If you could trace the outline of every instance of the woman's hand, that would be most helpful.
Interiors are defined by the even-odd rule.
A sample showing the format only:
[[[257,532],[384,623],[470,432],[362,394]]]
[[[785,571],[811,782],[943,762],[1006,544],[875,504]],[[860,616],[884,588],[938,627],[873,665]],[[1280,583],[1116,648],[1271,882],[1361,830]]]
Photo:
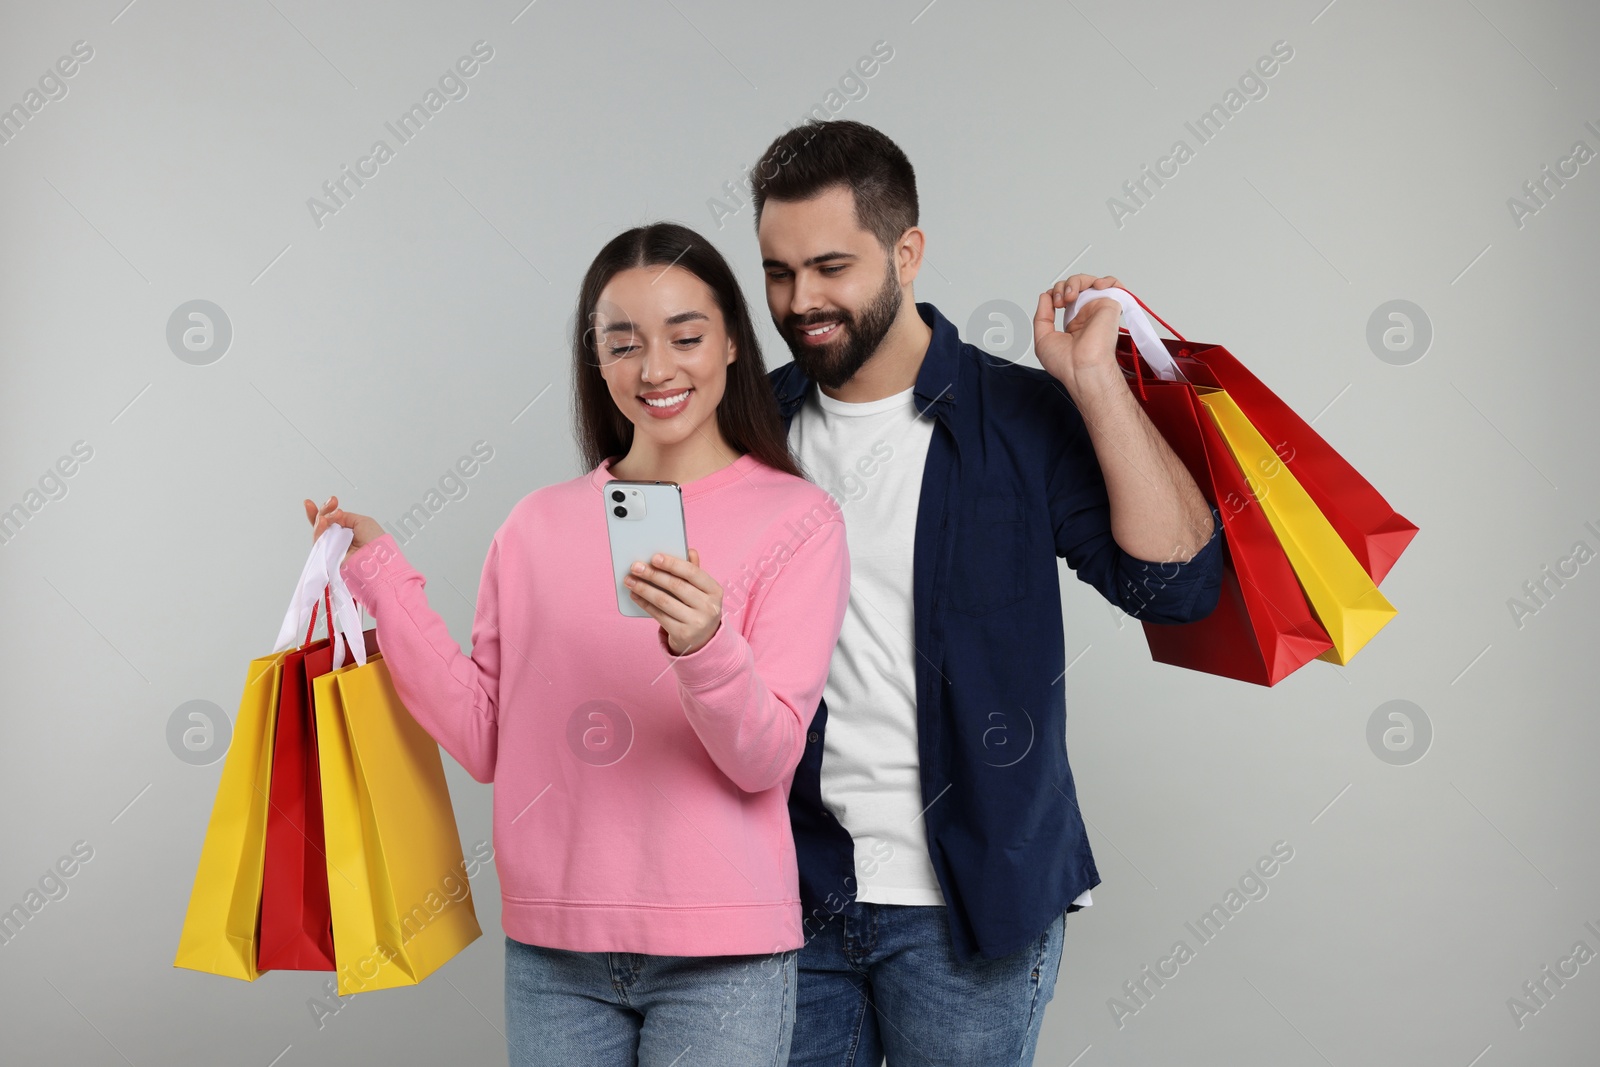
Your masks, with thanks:
[[[721,619],[723,595],[722,587],[700,566],[698,551],[690,547],[688,561],[658,553],[648,562],[635,562],[624,580],[634,601],[658,621],[667,635],[667,645],[674,655],[687,655],[704,646],[717,631]]]
[[[313,542],[317,540],[331,523],[353,529],[353,540],[345,555],[346,560],[353,553],[371,541],[383,535],[385,531],[377,521],[367,516],[348,512],[338,508],[337,496],[331,496],[320,511],[309,498],[303,501],[308,520],[313,526]]]

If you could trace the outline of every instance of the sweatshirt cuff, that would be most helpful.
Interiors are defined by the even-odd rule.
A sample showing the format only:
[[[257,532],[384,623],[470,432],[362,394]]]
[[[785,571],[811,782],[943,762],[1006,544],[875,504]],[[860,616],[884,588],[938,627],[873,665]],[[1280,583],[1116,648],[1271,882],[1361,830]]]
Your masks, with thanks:
[[[385,533],[354,552],[340,565],[339,571],[354,599],[369,608],[382,589],[410,572],[411,568],[390,534]]]
[[[714,684],[742,667],[750,654],[748,646],[736,628],[725,618],[719,621],[718,628],[702,647],[685,655],[674,654],[669,647],[666,631],[658,625],[658,640],[680,682],[689,688],[701,688]]]

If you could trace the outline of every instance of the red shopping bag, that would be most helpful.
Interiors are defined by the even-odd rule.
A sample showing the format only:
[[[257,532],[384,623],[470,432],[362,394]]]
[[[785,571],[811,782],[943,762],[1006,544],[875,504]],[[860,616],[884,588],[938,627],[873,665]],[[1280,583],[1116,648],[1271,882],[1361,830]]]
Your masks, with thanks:
[[[314,723],[311,719],[310,679],[331,670],[332,650],[330,639],[310,641],[317,614],[314,604],[305,643],[285,656],[274,730],[258,940],[258,970],[284,969],[335,970]],[[325,591],[331,632],[331,596]]]
[[[1313,428],[1220,345],[1187,342],[1153,312],[1149,313],[1180,341],[1167,346],[1192,381],[1215,385],[1226,391],[1312,499],[1375,584],[1379,584],[1419,530],[1389,505],[1380,493],[1322,438]],[[1185,357],[1203,366],[1208,373],[1204,378],[1191,372],[1194,365],[1181,363]],[[1125,341],[1132,352],[1131,338],[1119,336],[1119,351]]]
[[[1280,457],[1373,580],[1379,584],[1419,530],[1389,505],[1386,499],[1296,413],[1222,346],[1209,345],[1191,349],[1187,354],[1204,365]]]
[[[314,603],[305,643],[285,655],[275,721],[259,925],[257,971],[284,969],[332,971],[336,969],[324,840],[324,828],[311,681],[331,671],[334,652],[329,636],[312,641],[317,611]],[[366,632],[368,656],[376,653],[375,630]],[[325,588],[324,597],[332,630],[331,594]]]
[[[1203,411],[1192,383],[1158,379],[1143,366],[1127,334],[1119,336],[1117,357],[1143,410],[1187,468],[1209,503],[1218,508],[1224,527],[1224,573],[1217,607],[1203,619],[1182,625],[1142,623],[1153,660],[1258,684],[1271,686],[1333,646],[1308,603],[1287,556],[1213,420]],[[1185,372],[1205,373],[1181,360]]]

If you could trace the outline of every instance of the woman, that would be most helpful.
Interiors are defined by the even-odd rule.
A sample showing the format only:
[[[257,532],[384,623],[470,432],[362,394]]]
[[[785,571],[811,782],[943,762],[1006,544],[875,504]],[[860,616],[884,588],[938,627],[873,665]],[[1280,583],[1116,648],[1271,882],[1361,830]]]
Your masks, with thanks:
[[[506,1022],[512,1065],[634,1064],[781,1065],[787,1061],[795,1005],[795,951],[804,942],[786,797],[821,695],[847,601],[849,568],[842,516],[831,496],[804,479],[789,453],[746,303],[723,257],[693,230],[662,222],[622,233],[602,249],[584,278],[571,337],[578,437],[588,474],[532,492],[516,504],[488,548],[467,657],[426,600],[423,579],[373,518],[304,502],[316,536],[331,522],[355,531],[341,574],[376,622],[378,643],[403,704],[477,781],[494,781],[494,840],[506,934]],[[611,479],[673,481],[682,486],[689,559],[661,556],[635,564],[626,591],[650,618],[621,614],[610,559],[603,488]]]

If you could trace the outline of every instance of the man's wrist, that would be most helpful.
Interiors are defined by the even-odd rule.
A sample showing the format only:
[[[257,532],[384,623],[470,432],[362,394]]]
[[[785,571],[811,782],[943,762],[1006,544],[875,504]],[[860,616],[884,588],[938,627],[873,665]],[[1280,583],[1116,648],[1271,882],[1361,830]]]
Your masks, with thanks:
[[[1114,363],[1109,365],[1077,370],[1068,391],[1075,404],[1092,418],[1099,415],[1120,413],[1131,407],[1132,395],[1120,368]]]

